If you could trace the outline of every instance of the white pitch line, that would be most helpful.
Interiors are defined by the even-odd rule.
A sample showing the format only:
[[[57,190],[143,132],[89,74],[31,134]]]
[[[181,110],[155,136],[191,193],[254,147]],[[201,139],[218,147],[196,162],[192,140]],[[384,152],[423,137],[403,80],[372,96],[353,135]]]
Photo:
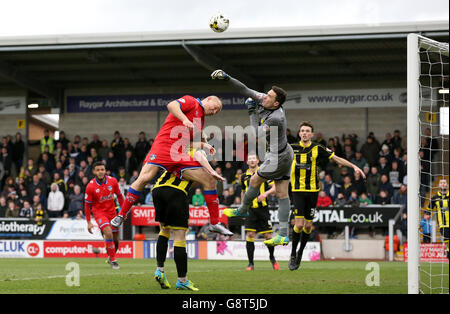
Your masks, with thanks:
[[[34,280],[51,279],[64,278],[68,275],[54,275],[50,276],[37,277],[27,278],[8,278],[0,280],[0,282],[17,281],[27,281]],[[138,275],[153,274],[153,270],[148,272],[125,272],[127,273],[119,272],[115,272],[107,275]],[[212,270],[203,271],[197,270],[199,271],[191,270],[193,271],[189,271],[189,273],[200,273],[211,272]],[[104,274],[88,274],[86,275],[80,275],[80,277],[98,276]]]
[[[31,278],[9,278],[1,280],[0,281],[0,282],[17,281],[39,280],[44,279],[49,279],[64,278],[68,275],[54,275],[52,276],[35,277]],[[147,274],[146,272],[142,272],[136,273],[137,272],[131,273],[121,273],[115,272],[117,273],[112,273],[107,275],[140,275]],[[98,276],[102,274],[89,274],[87,275],[81,275],[80,277]]]

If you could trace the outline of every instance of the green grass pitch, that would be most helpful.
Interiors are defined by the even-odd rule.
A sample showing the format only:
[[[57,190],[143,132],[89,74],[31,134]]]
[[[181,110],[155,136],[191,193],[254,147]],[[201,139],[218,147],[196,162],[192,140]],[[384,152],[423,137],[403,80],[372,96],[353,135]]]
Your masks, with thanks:
[[[366,285],[366,277],[370,275],[371,270],[366,270],[367,261],[332,261],[304,262],[298,271],[288,271],[287,262],[280,262],[280,270],[274,271],[269,261],[255,261],[255,271],[245,271],[246,261],[189,260],[188,278],[201,290],[197,292],[175,290],[177,275],[173,259],[166,260],[166,273],[173,288],[163,291],[153,277],[156,266],[155,259],[119,259],[121,270],[112,270],[104,259],[58,259],[0,259],[0,294],[54,293],[87,294],[93,293],[130,294],[187,294],[191,293],[212,294],[359,294],[407,294],[407,264],[402,262],[376,262],[379,266],[379,285],[370,286]],[[66,265],[72,261],[79,265],[80,275],[79,286],[67,286],[65,277],[75,269],[66,270]]]

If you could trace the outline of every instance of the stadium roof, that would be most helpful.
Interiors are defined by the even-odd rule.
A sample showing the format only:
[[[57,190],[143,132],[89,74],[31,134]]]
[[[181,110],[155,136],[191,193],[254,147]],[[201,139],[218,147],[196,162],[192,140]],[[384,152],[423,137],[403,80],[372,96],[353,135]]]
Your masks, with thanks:
[[[406,81],[406,35],[413,32],[441,41],[448,42],[449,28],[448,21],[437,22],[384,24],[380,25],[349,25],[341,26],[231,30],[218,34],[208,31],[197,32],[123,33],[12,37],[0,37],[0,90],[24,88],[36,95],[59,99],[66,89],[97,87],[119,88],[152,86],[158,88],[191,88],[197,86],[207,87],[212,83],[207,79],[212,69],[221,68],[228,71],[251,87],[259,89],[268,84],[299,83],[305,82],[323,84],[333,81],[354,81],[363,80],[383,82]]]

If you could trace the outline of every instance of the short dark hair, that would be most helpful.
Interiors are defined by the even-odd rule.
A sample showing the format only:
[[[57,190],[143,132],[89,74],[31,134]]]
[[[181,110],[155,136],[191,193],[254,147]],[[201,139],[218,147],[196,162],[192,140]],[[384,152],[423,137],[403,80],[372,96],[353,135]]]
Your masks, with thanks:
[[[276,95],[275,101],[279,102],[279,106],[283,105],[283,104],[285,101],[287,96],[287,92],[283,89],[277,86],[272,86],[271,90],[272,89],[275,92],[277,96]]]
[[[304,121],[300,124],[299,129],[299,130],[304,126],[310,127],[312,131],[313,132],[314,132],[314,128],[312,124],[312,122],[308,121]]]
[[[94,163],[92,169],[94,169],[98,166],[104,166],[105,168],[105,163],[102,161],[98,161]]]

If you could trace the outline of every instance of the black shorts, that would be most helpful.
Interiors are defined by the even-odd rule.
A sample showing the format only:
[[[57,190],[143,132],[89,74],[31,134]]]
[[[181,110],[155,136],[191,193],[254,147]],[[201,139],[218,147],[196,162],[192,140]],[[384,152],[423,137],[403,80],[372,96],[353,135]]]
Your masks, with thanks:
[[[295,218],[303,218],[306,220],[312,221],[314,217],[316,207],[318,198],[318,192],[292,192],[293,201],[294,207],[294,211],[293,213]]]
[[[153,189],[152,194],[153,201],[155,209],[155,220],[159,222],[162,226],[174,229],[188,229],[189,211],[189,201],[187,195],[183,191],[169,187],[164,186]]]
[[[268,207],[261,208],[249,208],[249,215],[245,221],[245,231],[253,231],[260,234],[267,233],[272,233],[273,231],[270,219],[270,213]]]
[[[447,227],[442,227],[441,229],[440,227],[440,232],[443,239],[445,243],[448,243],[449,239],[449,228]]]

